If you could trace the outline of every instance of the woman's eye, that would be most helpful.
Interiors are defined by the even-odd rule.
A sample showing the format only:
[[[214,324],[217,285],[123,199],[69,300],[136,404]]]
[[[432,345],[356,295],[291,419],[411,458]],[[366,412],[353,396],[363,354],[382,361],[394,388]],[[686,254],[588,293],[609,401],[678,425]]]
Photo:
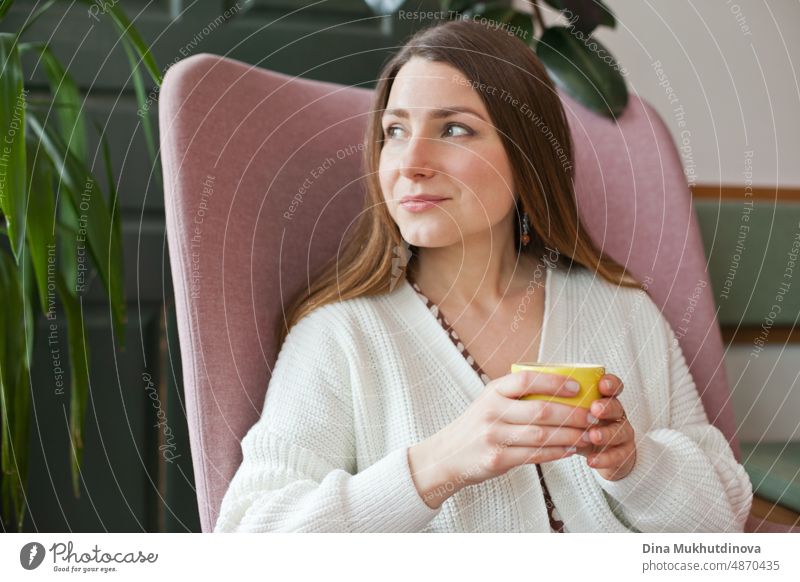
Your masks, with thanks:
[[[396,129],[400,129],[400,127],[395,125],[394,125],[387,128],[384,133],[385,133],[385,137],[389,138],[390,139],[395,136],[393,136],[392,132]]]
[[[471,133],[468,129],[461,125],[457,124],[449,124],[447,127],[448,131],[450,129],[455,129],[460,130],[464,132],[464,133],[460,135],[470,135]]]
[[[450,137],[457,137],[467,135],[471,135],[472,132],[465,127],[459,124],[452,123],[447,125],[445,132]],[[385,138],[391,139],[396,136],[393,133],[394,130],[401,130],[402,128],[396,125],[392,125],[387,128],[384,132]],[[460,133],[453,134],[449,132],[454,129],[464,133],[458,134]]]

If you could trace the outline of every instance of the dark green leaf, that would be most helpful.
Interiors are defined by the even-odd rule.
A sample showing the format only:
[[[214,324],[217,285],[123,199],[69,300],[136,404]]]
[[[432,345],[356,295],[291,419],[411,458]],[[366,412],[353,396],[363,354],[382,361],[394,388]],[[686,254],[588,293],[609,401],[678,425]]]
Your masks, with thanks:
[[[85,246],[85,241],[78,241],[79,225],[79,218],[71,203],[64,203],[63,200],[72,200],[76,195],[70,192],[64,182],[60,181],[58,185],[58,193],[55,198],[63,201],[58,205],[57,246],[59,250],[59,269],[68,288],[75,289],[77,294],[81,294],[87,290],[84,285],[85,279],[79,284],[78,277],[79,270],[78,263],[78,248],[79,242]],[[87,266],[83,264],[82,268]]]
[[[36,326],[36,320],[34,314],[34,308],[38,299],[38,291],[31,257],[31,253],[24,253],[25,260],[22,279],[23,285],[24,310],[25,316],[26,345],[27,347],[25,366],[28,371],[32,368],[33,360],[33,349],[35,344]]]
[[[24,227],[27,173],[25,157],[25,93],[23,89],[23,73],[15,36],[9,33],[0,33],[0,101],[0,139],[2,143],[0,150],[0,208],[5,216],[6,225],[13,255],[18,263],[25,236]]]
[[[55,0],[48,0],[33,13],[27,20],[18,34],[18,37],[22,37],[25,32],[32,26],[33,26],[38,19],[55,3]]]
[[[73,290],[67,287],[59,272],[57,276],[57,287],[67,320],[70,370],[70,419],[72,483],[75,497],[80,497],[80,469],[82,464],[84,447],[83,434],[89,387],[89,372],[88,349],[83,324],[83,316],[79,299],[73,295]]]
[[[131,67],[132,75],[138,107],[139,116],[142,121],[142,126],[150,159],[156,170],[156,178],[161,184],[161,177],[159,169],[155,139],[150,117],[150,106],[148,103],[146,90],[139,66],[139,62],[136,58],[133,50],[123,38],[123,44]]]
[[[2,20],[6,15],[8,11],[13,3],[13,0],[0,0],[0,20]]]
[[[87,156],[85,118],[83,112],[81,95],[74,81],[61,64],[49,47],[41,43],[31,43],[24,46],[25,50],[36,50],[42,57],[54,99],[53,103],[59,119],[58,128],[62,143],[69,143],[69,149],[77,160],[85,160]],[[79,254],[86,258],[85,248],[86,244],[85,237],[79,240],[79,215],[71,204],[60,204],[58,210],[59,220],[67,227],[65,232],[59,232],[57,238],[60,251],[58,268],[64,278],[67,287],[74,290],[74,295],[85,288],[84,284],[89,268],[88,260],[79,261]],[[70,190],[66,182],[62,180],[59,185],[57,200],[64,194],[69,200],[75,200],[80,194]],[[79,281],[79,273],[83,279]]]
[[[17,475],[13,489],[15,510],[17,518],[17,530],[21,532],[23,528],[26,506],[26,497],[25,490],[28,478],[29,459],[30,401],[30,380],[29,371],[26,366],[19,366],[16,386],[14,434],[14,458]]]
[[[113,167],[111,160],[109,145],[104,132],[100,129],[99,125],[95,124],[96,129],[99,133],[102,146],[103,159],[107,180],[107,186],[109,193],[109,204],[111,208],[113,236],[118,240],[122,241],[122,233],[120,205]],[[116,329],[118,345],[124,350],[125,345],[125,336],[124,329],[118,326]]]
[[[501,24],[506,31],[512,32],[524,42],[529,45],[533,38],[533,24],[530,15],[517,12],[517,11],[500,6],[488,5],[486,11],[479,14],[480,16],[497,23]]]
[[[223,10],[226,12],[232,12],[232,16],[238,16],[246,13],[252,8],[254,4],[253,0],[224,0],[223,5]]]
[[[26,361],[25,326],[25,314],[18,268],[15,262],[4,252],[0,250],[0,295],[3,299],[3,308],[0,315],[0,412],[2,416],[2,448],[0,464],[3,472],[3,513],[8,514],[12,505],[17,518],[22,515],[24,500],[23,488],[26,482],[25,476],[28,435],[26,430],[29,390]]]
[[[29,141],[27,145],[27,156],[28,174],[30,178],[29,197],[26,232],[29,253],[32,261],[43,313],[48,313],[48,262],[52,265],[50,270],[55,271],[56,264],[55,243],[55,225],[56,219],[53,183],[52,164],[44,151],[37,151],[35,144]],[[52,300],[56,299],[53,288]]]
[[[448,1],[444,1],[441,10],[444,12],[453,12],[465,15],[465,16],[477,13],[477,11],[481,10],[485,7],[486,2],[471,0],[450,0]],[[504,3],[509,5],[509,2]]]
[[[16,489],[16,498],[15,502],[18,531],[22,531],[26,508],[26,496],[24,490],[28,481],[29,455],[30,403],[31,399],[30,368],[33,352],[35,323],[32,306],[35,299],[36,286],[32,274],[32,266],[29,252],[24,254],[24,264],[21,281],[22,285],[21,294],[23,318],[23,329],[20,335],[22,356],[18,370],[18,375],[16,384],[14,436],[16,465],[19,478],[19,485]]]
[[[589,37],[587,44],[563,27],[552,27],[547,29],[538,42],[537,53],[556,84],[569,95],[590,109],[603,115],[615,118],[623,112],[627,104],[628,96],[625,82],[610,54],[598,40]],[[613,65],[606,62],[604,58],[612,60]]]
[[[12,479],[13,471],[11,460],[11,431],[10,427],[13,422],[13,394],[13,390],[9,380],[10,375],[10,368],[13,364],[13,360],[6,350],[8,342],[7,337],[13,328],[14,321],[12,312],[4,306],[0,311],[0,470],[3,474],[0,478],[2,503],[2,514],[9,517],[12,512],[12,505],[14,496]],[[8,257],[6,252],[0,247],[0,294],[6,303],[13,292],[9,287],[13,284],[11,280],[15,275],[14,263]]]
[[[122,240],[120,206],[118,194],[108,141],[105,134],[96,122],[95,127],[99,135],[102,146],[102,154],[107,181],[107,186],[109,194],[109,204],[111,208],[114,235],[117,239]],[[124,339],[124,335],[120,339]]]
[[[533,46],[535,40],[533,22],[530,15],[517,12],[509,23],[509,29],[514,31],[514,34],[524,42],[530,46]]]
[[[499,14],[511,12],[514,12],[510,0],[494,0],[489,2],[466,2],[466,9],[472,12],[476,15],[494,19],[494,16],[490,17],[489,14]]]
[[[121,239],[115,236],[111,217],[104,197],[97,184],[97,180],[65,146],[58,136],[48,127],[43,127],[33,114],[27,117],[32,131],[42,143],[48,154],[54,163],[56,172],[67,191],[73,208],[79,217],[79,239],[84,238],[111,303],[114,325],[119,337],[124,327],[125,319],[125,305],[123,273],[123,260]]]
[[[573,27],[588,36],[599,25],[615,28],[616,21],[611,10],[600,0],[545,0],[549,5],[558,10],[562,11],[564,16],[568,22],[568,27]]]
[[[83,112],[83,100],[74,81],[64,68],[49,46],[42,43],[31,43],[19,46],[21,51],[34,50],[40,54],[49,82],[54,105],[59,122],[59,128],[61,137],[78,159],[85,160],[87,148],[86,143],[86,130]]]
[[[155,83],[160,86],[162,81],[162,76],[154,58],[151,53],[148,46],[144,41],[137,30],[131,23],[119,4],[108,2],[103,5],[104,10],[112,19],[118,29],[133,46],[138,54],[140,59],[147,69]],[[79,0],[83,3],[89,5],[96,5],[96,0]]]

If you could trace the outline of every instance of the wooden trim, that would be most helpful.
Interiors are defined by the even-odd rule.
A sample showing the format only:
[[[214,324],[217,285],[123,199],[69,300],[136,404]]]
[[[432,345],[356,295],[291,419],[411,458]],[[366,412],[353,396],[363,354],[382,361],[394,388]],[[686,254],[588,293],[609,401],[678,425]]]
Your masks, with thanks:
[[[785,507],[773,503],[754,495],[751,511],[751,515],[763,519],[780,524],[796,526],[800,526],[800,515],[794,511]]]
[[[693,198],[701,200],[711,200],[742,201],[747,199],[755,201],[777,202],[782,203],[786,202],[795,203],[800,202],[800,188],[774,186],[770,187],[751,187],[752,196],[745,196],[745,184],[716,185],[712,184],[699,184],[690,187]]]
[[[738,328],[727,326],[722,326],[721,331],[724,344],[749,344],[763,333],[761,326],[743,326]],[[771,327],[767,340],[769,345],[778,346],[786,343],[795,344],[800,343],[800,327]]]

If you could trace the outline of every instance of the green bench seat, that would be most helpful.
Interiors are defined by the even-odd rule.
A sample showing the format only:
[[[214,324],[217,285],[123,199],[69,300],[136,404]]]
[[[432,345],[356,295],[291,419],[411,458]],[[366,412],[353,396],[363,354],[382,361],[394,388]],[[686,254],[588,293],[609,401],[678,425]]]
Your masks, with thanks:
[[[754,493],[762,498],[800,513],[800,442],[780,443],[761,442],[763,443],[740,443],[742,455],[741,460],[752,482]]]

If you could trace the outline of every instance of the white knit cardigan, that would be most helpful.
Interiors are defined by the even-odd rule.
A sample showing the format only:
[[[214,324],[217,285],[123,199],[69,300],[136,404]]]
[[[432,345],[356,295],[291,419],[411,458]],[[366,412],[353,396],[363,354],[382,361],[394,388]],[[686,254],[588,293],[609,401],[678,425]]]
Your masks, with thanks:
[[[313,311],[292,328],[280,352],[267,391],[262,416],[241,441],[243,460],[223,499],[215,531],[284,532],[550,532],[550,525],[535,465],[519,466],[499,477],[461,489],[436,510],[429,508],[416,490],[409,471],[407,449],[454,421],[486,387],[405,279],[390,294],[335,302]],[[721,432],[710,425],[672,329],[645,291],[615,286],[584,268],[549,265],[545,283],[545,314],[538,361],[600,363],[625,382],[620,399],[636,432],[637,462],[629,476],[614,482],[603,479],[580,455],[541,465],[552,499],[568,532],[742,532],[753,496],[750,481]]]

